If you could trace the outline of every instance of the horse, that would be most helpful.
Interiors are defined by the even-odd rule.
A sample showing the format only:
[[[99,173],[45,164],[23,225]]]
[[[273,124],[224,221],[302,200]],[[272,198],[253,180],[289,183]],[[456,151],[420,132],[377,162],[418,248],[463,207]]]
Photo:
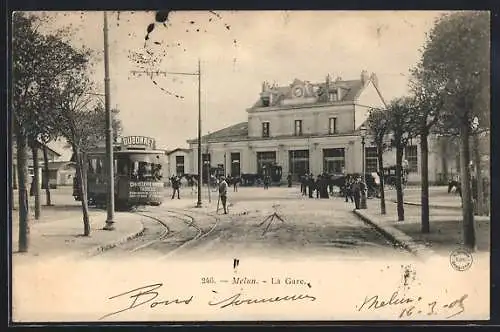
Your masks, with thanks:
[[[459,194],[461,197],[461,183],[458,181],[454,180],[450,180],[448,184],[448,193],[451,193],[453,189],[455,189],[455,193]]]

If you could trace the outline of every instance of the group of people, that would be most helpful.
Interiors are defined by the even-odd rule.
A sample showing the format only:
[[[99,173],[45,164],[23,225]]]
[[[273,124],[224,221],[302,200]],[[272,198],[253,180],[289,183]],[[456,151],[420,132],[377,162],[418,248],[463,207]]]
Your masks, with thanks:
[[[367,193],[367,187],[360,176],[354,177],[347,176],[345,182],[344,186],[342,190],[345,197],[345,202],[349,202],[349,198],[355,205],[355,209],[360,209],[361,198],[365,195],[365,200]]]
[[[309,195],[309,198],[314,198],[313,193],[316,192],[316,198],[329,198],[329,178],[327,174],[322,174],[318,175],[316,179],[312,173],[300,177],[301,191],[303,196]],[[289,187],[291,187],[291,178],[289,175]]]
[[[301,191],[302,195],[310,198],[314,198],[314,192],[317,199],[318,198],[329,198],[329,194],[333,194],[333,184],[329,181],[330,177],[326,174],[320,174],[315,178],[313,174],[307,174],[300,177]],[[354,177],[350,176],[346,176],[344,185],[340,188],[343,197],[344,195],[346,203],[350,201],[354,203],[356,209],[360,209],[361,198],[367,195],[367,186],[362,180],[361,176]],[[291,175],[287,177],[288,182],[288,186],[291,187]]]

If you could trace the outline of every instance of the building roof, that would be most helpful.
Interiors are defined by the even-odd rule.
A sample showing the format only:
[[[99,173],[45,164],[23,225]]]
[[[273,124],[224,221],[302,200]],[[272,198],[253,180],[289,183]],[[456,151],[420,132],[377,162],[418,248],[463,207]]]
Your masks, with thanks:
[[[287,86],[275,86],[269,88],[269,92],[273,94],[272,103],[268,106],[277,106],[281,105],[281,101],[284,99],[290,98],[292,94],[292,90],[297,84],[309,86],[313,91],[312,95],[318,97],[318,103],[322,103],[327,102],[326,94],[324,94],[325,98],[322,97],[324,92],[328,90],[329,92],[334,91],[338,88],[340,88],[342,92],[342,98],[336,102],[352,102],[357,98],[365,86],[365,85],[361,79],[355,80],[340,80],[332,81],[327,84],[326,81],[321,83],[312,83],[295,79],[293,83]],[[260,97],[251,108],[256,108],[263,107],[263,103]],[[310,106],[310,101],[306,103]]]
[[[184,152],[188,153],[192,150],[191,149],[183,148],[177,148],[173,150],[169,150],[167,151],[166,149],[166,155],[169,155],[176,152],[181,151],[179,152]]]
[[[38,141],[37,142],[37,143],[40,149],[43,149],[44,146],[47,147],[49,153],[55,155],[56,157],[60,157],[61,155],[60,153],[56,151],[47,144],[44,144]],[[15,146],[16,142],[15,134],[12,139],[12,145]],[[12,150],[15,151],[15,150],[16,149]]]
[[[48,166],[49,170],[57,170],[64,166],[69,165],[70,165],[74,166],[75,164],[74,162],[68,161],[58,161],[54,162],[49,162]]]
[[[248,122],[242,122],[237,124],[227,127],[207,135],[202,136],[202,141],[207,140],[222,140],[226,139],[228,140],[232,140],[240,138],[248,138]],[[188,143],[195,143],[199,140],[196,138],[194,139],[188,140]]]

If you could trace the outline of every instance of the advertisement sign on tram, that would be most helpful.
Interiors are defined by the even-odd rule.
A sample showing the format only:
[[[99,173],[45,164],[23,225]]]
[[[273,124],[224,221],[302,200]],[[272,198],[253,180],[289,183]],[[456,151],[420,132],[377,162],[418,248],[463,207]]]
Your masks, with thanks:
[[[150,137],[140,136],[128,136],[122,138],[122,144],[125,146],[140,146],[144,147],[155,150],[155,141],[154,139]]]
[[[129,193],[129,198],[144,198],[156,200],[157,199],[161,199],[163,187],[164,186],[163,182],[158,182],[136,181],[131,181],[129,185],[130,188]]]

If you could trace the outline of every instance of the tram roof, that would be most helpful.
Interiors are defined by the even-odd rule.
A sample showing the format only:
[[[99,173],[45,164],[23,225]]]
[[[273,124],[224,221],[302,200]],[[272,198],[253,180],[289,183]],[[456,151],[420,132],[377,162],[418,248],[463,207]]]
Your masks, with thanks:
[[[156,149],[154,150],[150,149],[138,148],[128,148],[119,146],[115,146],[114,149],[113,153],[116,154],[158,154],[165,155],[165,151]],[[104,148],[97,148],[88,152],[90,153],[88,154],[106,154],[106,149]]]

